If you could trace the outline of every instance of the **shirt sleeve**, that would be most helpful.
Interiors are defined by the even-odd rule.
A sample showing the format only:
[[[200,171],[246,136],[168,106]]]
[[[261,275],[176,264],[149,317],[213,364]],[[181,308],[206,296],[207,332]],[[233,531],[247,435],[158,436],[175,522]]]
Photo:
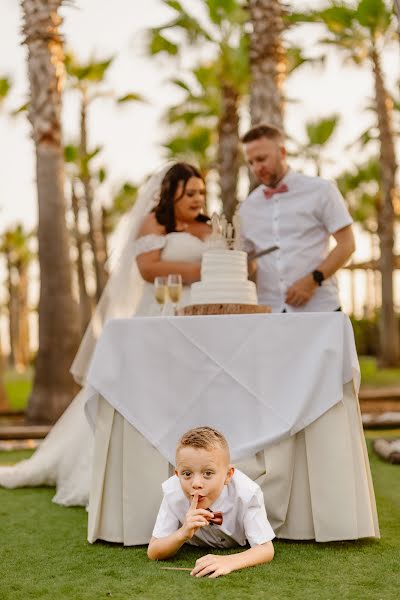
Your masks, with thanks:
[[[343,197],[335,184],[328,181],[326,187],[323,191],[322,204],[322,220],[327,230],[332,234],[346,226],[352,224],[353,220],[346,205]]]
[[[177,531],[180,525],[178,518],[174,515],[169,505],[165,496],[164,496],[159,510],[154,528],[152,534],[153,537],[158,538],[163,538],[168,536]]]
[[[264,498],[261,489],[257,489],[247,507],[244,517],[244,526],[246,538],[251,547],[271,541],[275,536],[274,532],[268,520],[264,502]]]

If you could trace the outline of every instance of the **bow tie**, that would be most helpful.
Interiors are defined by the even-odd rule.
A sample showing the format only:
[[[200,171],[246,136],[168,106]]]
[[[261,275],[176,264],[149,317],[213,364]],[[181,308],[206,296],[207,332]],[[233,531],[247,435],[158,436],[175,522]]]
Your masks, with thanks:
[[[270,199],[274,194],[280,193],[284,193],[288,191],[288,187],[285,183],[282,184],[275,188],[267,188],[263,190],[266,199]]]
[[[209,523],[212,523],[216,525],[222,525],[223,521],[223,513],[221,512],[213,511],[209,508],[207,509],[211,514],[212,512],[214,516],[209,518]]]

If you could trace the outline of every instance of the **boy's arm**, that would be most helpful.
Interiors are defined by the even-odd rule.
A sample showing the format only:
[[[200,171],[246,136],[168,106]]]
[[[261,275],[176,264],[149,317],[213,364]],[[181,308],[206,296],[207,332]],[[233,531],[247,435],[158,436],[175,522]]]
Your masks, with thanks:
[[[210,579],[242,569],[269,562],[274,558],[274,547],[271,541],[264,544],[260,544],[242,552],[235,554],[229,554],[226,556],[221,556],[213,554],[208,554],[198,559],[193,570],[190,574],[196,577],[204,577],[204,575],[209,575]]]
[[[272,561],[274,554],[274,548],[272,542],[270,541],[263,544],[257,545],[245,551],[229,555],[213,555],[211,554],[204,556],[197,560],[194,568],[191,572],[191,575],[198,577],[209,575],[210,578],[215,578],[221,575],[225,575],[233,571],[265,563]]]
[[[149,544],[147,552],[148,558],[152,560],[162,560],[173,556],[181,547],[185,543],[186,539],[182,531],[182,527],[165,538],[158,538],[152,537]]]
[[[199,528],[209,524],[209,518],[213,514],[205,510],[197,508],[198,500],[198,494],[195,494],[189,509],[186,515],[185,521],[179,529],[168,536],[161,538],[152,537],[149,544],[147,554],[149,559],[154,560],[162,560],[173,556],[187,540],[192,538],[194,534]]]

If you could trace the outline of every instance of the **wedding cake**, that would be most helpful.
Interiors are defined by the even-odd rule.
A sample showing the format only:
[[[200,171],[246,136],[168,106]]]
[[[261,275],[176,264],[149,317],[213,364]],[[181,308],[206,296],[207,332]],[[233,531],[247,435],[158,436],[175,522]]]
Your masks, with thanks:
[[[217,304],[221,303],[234,304],[243,304],[258,305],[256,287],[254,283],[248,280],[247,253],[239,250],[232,250],[220,248],[212,248],[203,253],[201,268],[201,281],[191,285],[191,305],[204,304]]]

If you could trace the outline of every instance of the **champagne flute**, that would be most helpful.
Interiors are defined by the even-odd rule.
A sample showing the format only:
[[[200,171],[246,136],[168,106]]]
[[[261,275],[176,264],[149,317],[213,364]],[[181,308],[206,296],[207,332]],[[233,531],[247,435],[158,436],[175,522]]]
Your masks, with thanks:
[[[182,294],[182,276],[179,274],[170,274],[167,279],[168,293],[170,300],[173,305],[174,314],[177,315],[177,306],[181,298]]]
[[[154,279],[154,288],[155,298],[157,302],[160,306],[160,314],[162,314],[164,306],[168,299],[168,295],[167,278],[159,276]]]

